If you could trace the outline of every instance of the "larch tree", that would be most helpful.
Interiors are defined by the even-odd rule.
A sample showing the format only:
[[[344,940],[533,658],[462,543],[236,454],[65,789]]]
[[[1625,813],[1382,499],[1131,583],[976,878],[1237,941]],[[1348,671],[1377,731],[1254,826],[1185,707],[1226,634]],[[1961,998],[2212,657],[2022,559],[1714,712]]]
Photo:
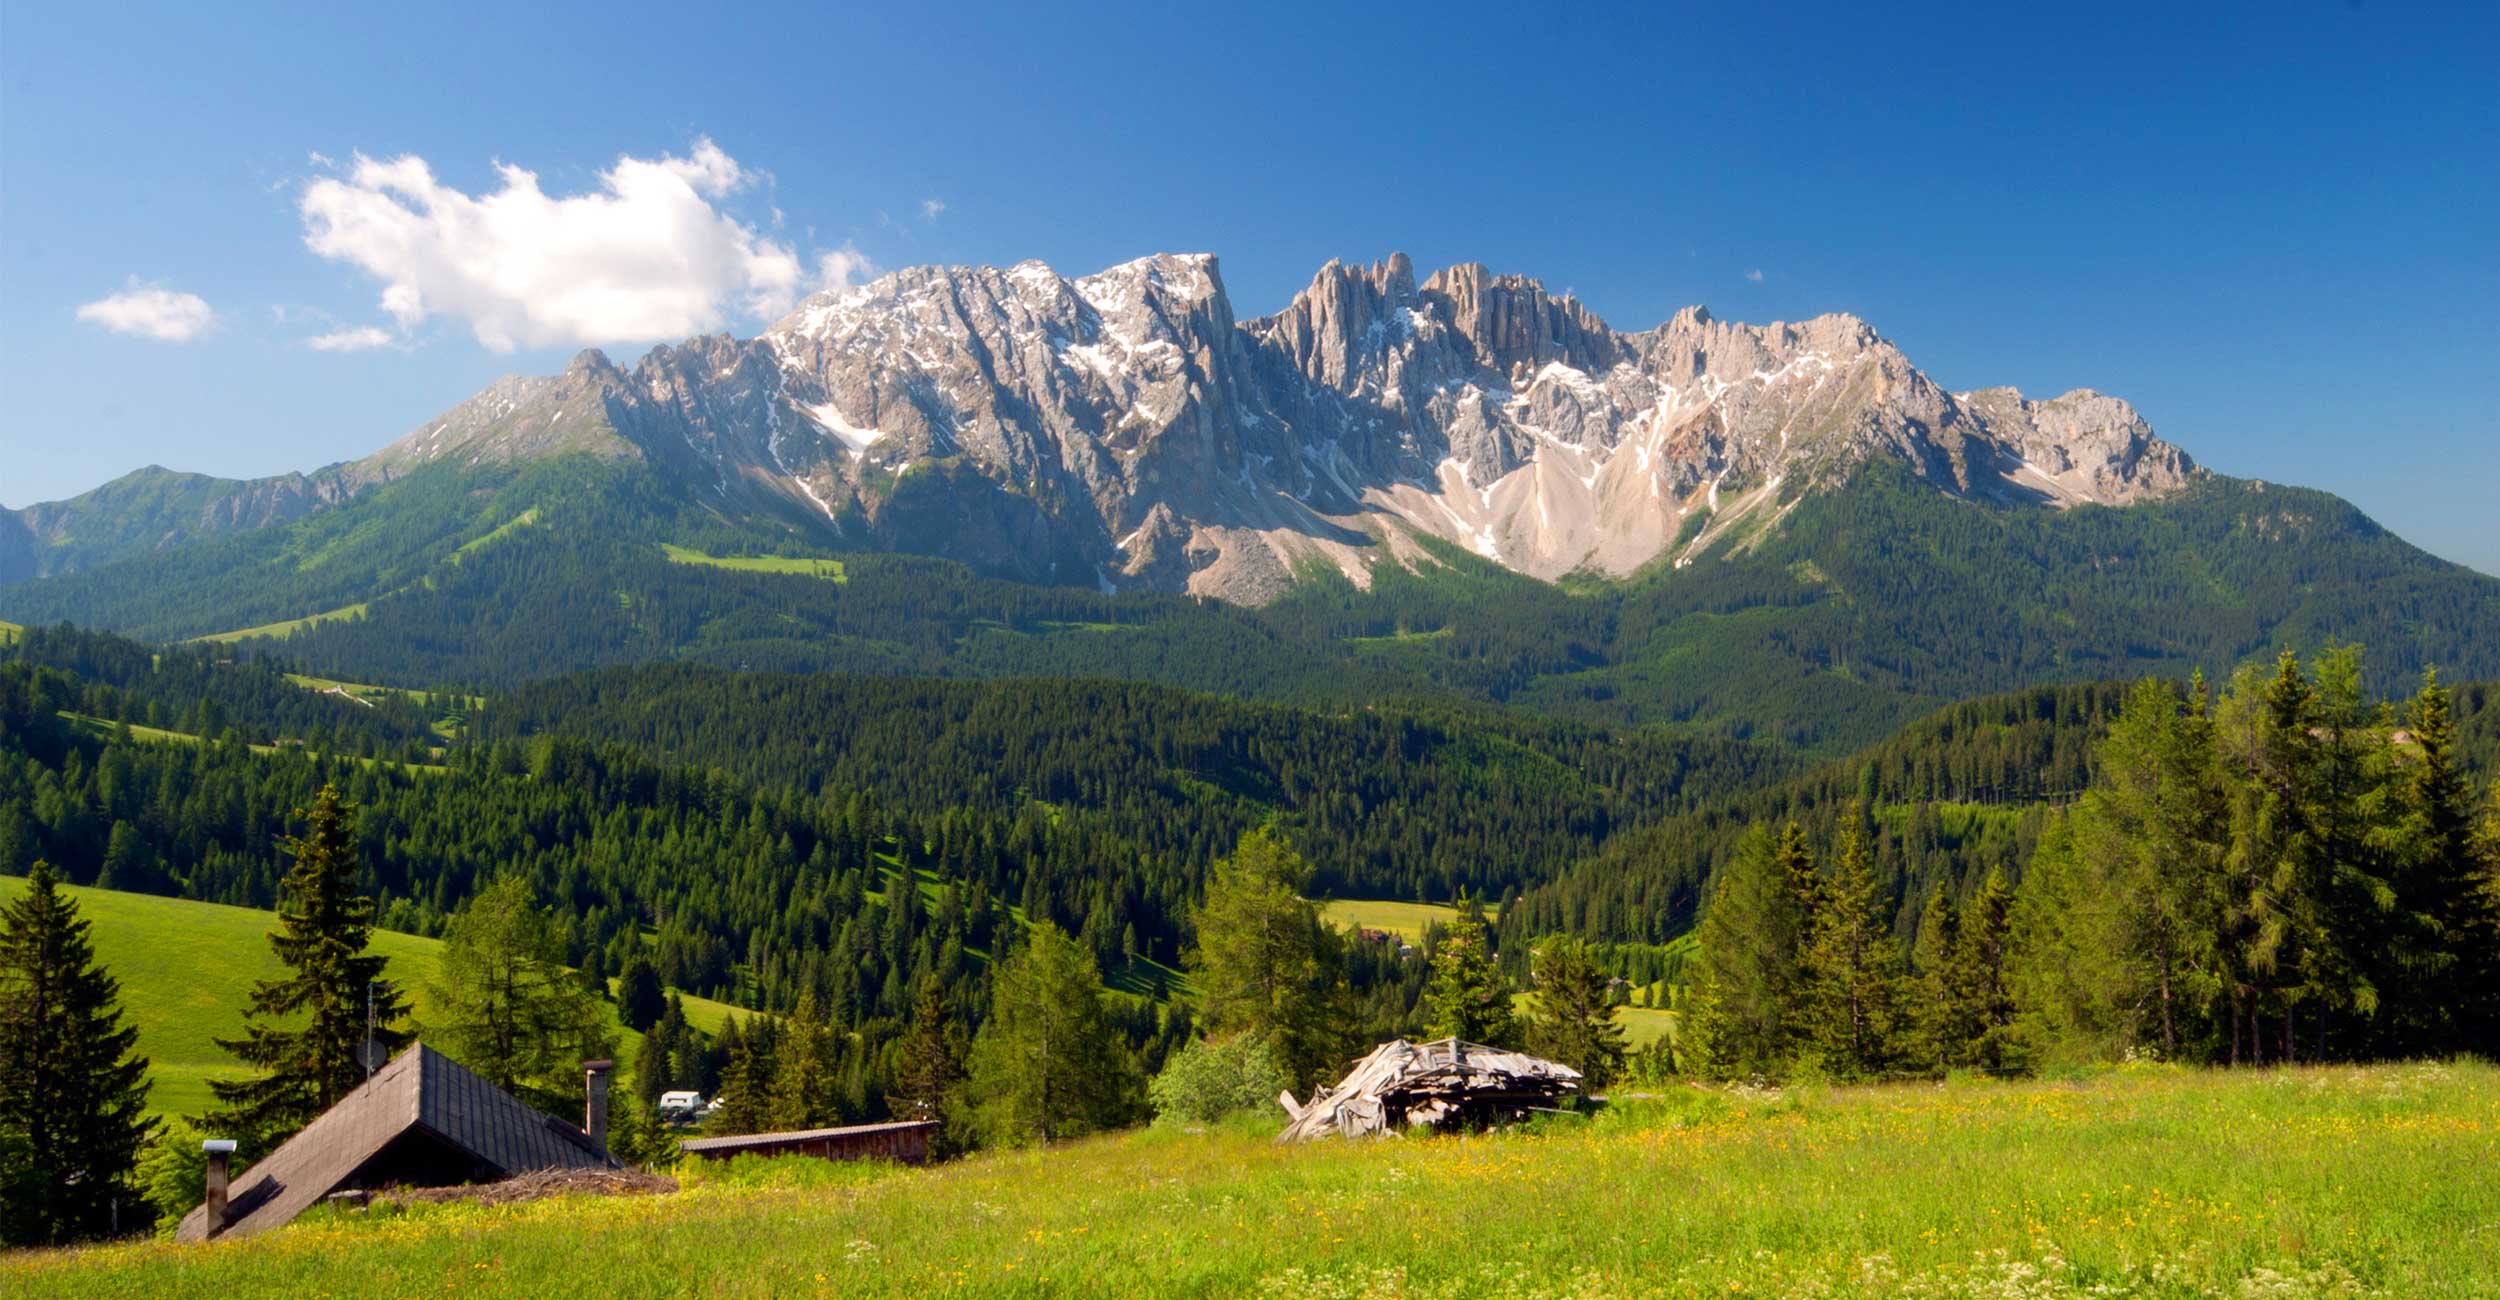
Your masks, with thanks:
[[[1242,834],[1232,855],[1214,866],[1196,921],[1198,944],[1186,957],[1198,987],[1199,1022],[1209,1037],[1251,1036],[1263,1042],[1299,1087],[1321,1079],[1342,1055],[1346,996],[1342,977],[1331,957],[1329,937],[1315,907],[1302,896],[1311,877],[1308,865],[1264,826]]]
[[[1091,953],[1051,923],[1033,926],[1023,944],[998,964],[994,974],[991,1013],[974,1042],[968,1065],[976,1126],[987,1142],[1010,1146],[1082,1135],[1131,1122],[1142,1110],[1142,1079],[1136,1063],[1105,1011],[1103,986]]]
[[[577,1092],[582,1061],[611,1056],[615,1047],[601,1005],[564,969],[564,936],[549,912],[537,904],[525,881],[509,875],[487,886],[455,914],[446,928],[439,975],[430,985],[434,1010],[423,1029],[437,1046],[491,1083],[547,1111],[566,1106]]]
[[[136,1053],[137,1030],[123,1021],[118,983],[95,959],[89,926],[74,900],[62,893],[48,863],[37,860],[22,895],[0,910],[0,1240],[15,1246],[56,1245],[105,1235],[115,1228],[122,1206],[130,1207],[122,1226],[143,1227],[148,1220],[131,1177],[153,1126],[146,1114],[148,1060]]]
[[[365,1079],[369,1070],[361,1054],[369,1037],[379,1054],[394,1053],[410,1041],[402,993],[382,978],[386,960],[368,952],[375,903],[357,889],[360,859],[355,840],[354,811],[333,785],[323,785],[310,811],[298,809],[307,829],[281,846],[294,860],[283,881],[278,930],[268,938],[290,975],[256,982],[250,994],[244,1038],[219,1040],[219,1045],[259,1072],[255,1078],[211,1082],[220,1124],[237,1126],[262,1149],[268,1149],[331,1107]]]

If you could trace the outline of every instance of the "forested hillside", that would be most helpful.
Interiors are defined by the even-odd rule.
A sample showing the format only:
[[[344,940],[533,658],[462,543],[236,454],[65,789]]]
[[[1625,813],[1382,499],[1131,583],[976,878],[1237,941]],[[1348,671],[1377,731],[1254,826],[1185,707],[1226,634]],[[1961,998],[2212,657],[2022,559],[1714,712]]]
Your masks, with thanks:
[[[1621,734],[1484,712],[1309,711],[1118,682],[1022,679],[977,683],[744,673],[680,666],[615,670],[533,684],[498,699],[479,724],[481,738],[544,745],[551,735],[629,745],[647,754],[815,794],[828,789],[866,791],[890,806],[932,812],[953,806],[1008,817],[1037,805],[1192,869],[1226,853],[1242,832],[1275,817],[1315,864],[1319,888],[1349,896],[1441,899],[1465,889],[1490,898],[1550,877],[1622,831],[1777,778],[1796,769],[1780,751],[1749,742],[1637,732]]]
[[[1857,808],[1883,885],[1885,911],[1897,936],[1911,938],[1923,900],[1937,884],[1965,895],[1992,869],[2018,881],[2059,812],[2079,799],[2092,784],[2095,750],[2130,690],[2123,682],[2033,689],[1950,706],[1905,728],[1891,738],[1796,778],[1629,829],[1554,881],[1513,901],[1500,918],[1506,937],[1566,931],[1655,943],[1687,931],[1697,917],[1706,884],[1733,856],[1748,827],[1795,820],[1818,842],[1834,841]],[[2480,787],[2500,777],[2500,682],[2482,681],[2451,686],[2460,768]],[[2419,679],[2385,668],[2366,679],[2371,696],[2395,695]]]
[[[2499,675],[2500,581],[2427,557],[2326,493],[2224,479],[2203,480],[2155,504],[2059,511],[1989,507],[1942,494],[1894,469],[1868,468],[1847,489],[1796,497],[1775,529],[1735,530],[1706,554],[1626,579],[1539,583],[1437,542],[1419,567],[1380,566],[1366,590],[1329,571],[1312,573],[1264,608],[1001,581],[949,562],[887,553],[814,551],[769,519],[732,522],[636,469],[577,457],[500,470],[429,468],[294,523],[187,545],[0,591],[0,613],[20,623],[79,622],[156,640],[249,632],[308,672],[414,688],[489,689],[595,668],[679,658],[733,668],[891,675],[1118,678],[1281,702],[1334,707],[1483,705],[1604,725],[1692,727],[1837,753],[1877,740],[1921,712],[1958,699],[2046,683],[2228,668],[2284,647],[2357,640],[2387,660],[2440,663],[2458,678]],[[838,557],[840,566],[734,565],[717,561],[777,555]]]

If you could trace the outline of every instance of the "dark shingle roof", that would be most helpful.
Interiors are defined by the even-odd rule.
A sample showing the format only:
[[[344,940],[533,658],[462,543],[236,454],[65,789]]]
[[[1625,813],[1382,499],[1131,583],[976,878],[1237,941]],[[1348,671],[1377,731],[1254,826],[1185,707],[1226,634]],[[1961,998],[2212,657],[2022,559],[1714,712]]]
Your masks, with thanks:
[[[370,1080],[231,1182],[227,1225],[219,1236],[239,1236],[280,1226],[351,1182],[368,1161],[401,1136],[415,1130],[506,1176],[547,1168],[613,1168],[617,1165],[578,1129],[532,1109],[435,1050],[418,1043],[381,1068]],[[177,1235],[186,1240],[202,1239],[206,1207],[199,1207],[184,1218]]]

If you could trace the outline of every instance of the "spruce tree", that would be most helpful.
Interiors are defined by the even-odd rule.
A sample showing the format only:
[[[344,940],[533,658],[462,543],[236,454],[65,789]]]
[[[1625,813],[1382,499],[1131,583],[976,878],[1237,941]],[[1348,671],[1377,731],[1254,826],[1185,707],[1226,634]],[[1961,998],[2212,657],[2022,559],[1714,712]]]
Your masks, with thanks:
[[[73,900],[62,894],[48,862],[36,861],[22,896],[0,909],[0,1239],[11,1245],[54,1245],[104,1235],[115,1226],[117,1207],[127,1206],[122,1223],[135,1228],[148,1221],[130,1179],[153,1126],[145,1114],[148,1060],[135,1053],[137,1029],[123,1022],[117,981],[96,963],[88,923]]]
[[[1967,979],[1959,961],[1963,951],[1960,913],[1949,887],[1940,880],[1931,890],[1915,940],[1913,955],[1915,1004],[1912,1018],[1916,1031],[1913,1045],[1919,1067],[1939,1074],[1966,1064],[1978,1031],[1971,1021]]]
[[[909,1026],[897,1045],[892,1095],[887,1098],[890,1112],[898,1118],[932,1120],[941,1124],[931,1148],[933,1155],[946,1156],[962,1148],[965,1121],[960,1103],[970,1045],[966,1031],[951,1009],[941,985],[935,979],[923,980],[914,1000]]]
[[[645,1107],[655,1107],[661,1095],[672,1088],[673,1067],[667,1039],[655,1031],[644,1036],[636,1052],[633,1070],[634,1079],[633,1096]]]
[[[726,1059],[716,1093],[717,1108],[707,1124],[707,1133],[735,1135],[766,1131],[770,1125],[774,1093],[773,1048],[776,1042],[768,1032],[768,1022],[759,1013],[742,1023],[734,1018],[725,1023],[721,1036]]]
[[[812,989],[803,990],[793,1014],[782,1024],[766,1122],[772,1131],[803,1130],[831,1125],[840,1121],[838,1074],[833,1032]]]
[[[2397,986],[2390,990],[2396,1026],[2387,1047],[2400,1053],[2439,1054],[2468,1051],[2488,1056],[2500,1052],[2500,873],[2500,848],[2478,829],[2474,793],[2456,764],[2456,734],[2448,692],[2431,669],[2410,705],[2406,726],[2415,751],[2404,771],[2396,828],[2397,893],[2425,924],[2415,946],[2394,963]]]
[[[1844,1079],[1880,1076],[1895,1065],[1901,996],[1900,950],[1883,918],[1880,893],[1866,839],[1853,808],[1830,877],[1826,882],[1806,956],[1808,1039],[1825,1069]]]
[[[646,955],[637,954],[623,968],[617,1000],[620,1017],[625,1026],[637,1032],[647,1031],[659,1018],[665,1010],[665,993],[657,969]]]
[[[1710,902],[1697,929],[1698,954],[1692,1040],[1699,1070],[1719,1077],[1774,1076],[1783,1069],[1792,1051],[1812,866],[1801,832],[1792,821],[1778,840],[1766,826],[1750,828],[1728,864],[1711,884]]]
[[[400,1024],[406,1013],[401,994],[381,978],[386,959],[367,952],[375,904],[356,890],[359,858],[354,839],[353,809],[326,783],[305,818],[307,830],[282,845],[295,861],[284,881],[278,931],[269,935],[272,948],[291,975],[256,982],[250,994],[245,1038],[219,1041],[219,1045],[259,1071],[258,1078],[210,1083],[222,1109],[216,1118],[222,1126],[237,1126],[266,1150],[331,1107],[368,1076],[360,1053],[367,1039],[370,1007],[371,1038],[383,1054],[395,1053],[412,1038]]]
[[[1516,1047],[1511,988],[1492,954],[1491,941],[1480,906],[1462,897],[1460,914],[1446,926],[1429,956],[1431,971],[1423,1003],[1427,1035],[1433,1039],[1452,1037],[1489,1046]]]
[[[1587,1090],[1602,1089],[1622,1071],[1626,1055],[1624,1031],[1608,998],[1613,979],[1595,963],[1584,940],[1554,935],[1538,946],[1533,955],[1534,1008],[1526,1032],[1530,1050],[1581,1072]]]
[[[2016,1031],[2017,1009],[2012,972],[2015,964],[2014,897],[2000,870],[1992,868],[1960,922],[1958,943],[1952,966],[1963,1028],[1974,1035],[1960,1057],[1962,1063],[1994,1074],[2020,1069],[2026,1064],[2023,1046]]]

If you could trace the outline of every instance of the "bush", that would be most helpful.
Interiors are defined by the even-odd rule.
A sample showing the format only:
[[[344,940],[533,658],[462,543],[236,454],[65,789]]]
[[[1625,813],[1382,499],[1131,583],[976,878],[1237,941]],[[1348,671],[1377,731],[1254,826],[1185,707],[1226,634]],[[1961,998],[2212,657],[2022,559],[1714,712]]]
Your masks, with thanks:
[[[169,1237],[183,1216],[201,1203],[205,1196],[206,1156],[202,1147],[204,1132],[188,1119],[176,1116],[162,1122],[152,1142],[140,1152],[134,1180],[143,1199],[156,1211],[155,1231]],[[244,1167],[239,1156],[231,1168],[238,1173]]]
[[[1209,1123],[1235,1113],[1274,1105],[1278,1094],[1291,1088],[1289,1078],[1266,1043],[1248,1034],[1219,1042],[1200,1039],[1189,1043],[1148,1085],[1148,1097],[1160,1123]]]

